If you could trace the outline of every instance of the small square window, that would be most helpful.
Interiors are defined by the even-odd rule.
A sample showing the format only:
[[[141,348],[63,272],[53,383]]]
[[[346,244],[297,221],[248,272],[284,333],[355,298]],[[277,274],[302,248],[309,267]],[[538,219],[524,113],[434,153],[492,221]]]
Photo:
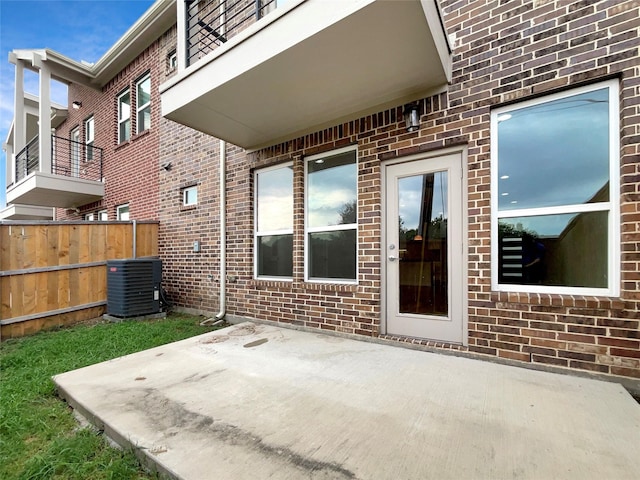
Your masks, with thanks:
[[[102,210],[98,212],[98,220],[101,221],[107,221],[108,219],[108,215],[107,210]]]
[[[193,206],[197,205],[197,186],[194,186],[183,189],[183,206]]]
[[[95,219],[94,213],[88,213],[90,214],[85,214],[84,219],[87,221],[94,221]]]
[[[168,65],[168,70],[171,71],[175,70],[177,67],[177,53],[178,52],[174,51],[168,55],[167,61]]]
[[[117,220],[122,221],[127,221],[130,219],[129,210],[129,204],[125,204],[116,207],[117,213]]]

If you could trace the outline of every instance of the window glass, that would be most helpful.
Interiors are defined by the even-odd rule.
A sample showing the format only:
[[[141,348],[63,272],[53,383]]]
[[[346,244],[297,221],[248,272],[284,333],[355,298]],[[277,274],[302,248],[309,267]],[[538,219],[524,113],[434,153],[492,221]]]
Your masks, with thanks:
[[[129,212],[129,206],[130,205],[126,204],[117,207],[117,220],[122,221],[126,221],[130,219]]]
[[[305,212],[307,243],[307,279],[326,281],[332,280],[345,281],[355,281],[357,276],[357,165],[355,149],[349,149],[336,154],[310,157],[306,163],[306,208]]]
[[[85,160],[88,161],[92,161],[94,157],[94,153],[93,149],[94,143],[94,118],[92,117],[85,121],[85,147],[86,145]]]
[[[257,243],[257,276],[282,277],[291,277],[293,269],[293,234],[286,234],[284,235],[273,235],[259,236]]]
[[[499,275],[501,284],[518,284],[604,288],[608,286],[608,212],[600,211],[572,214],[550,215],[525,217],[503,218],[499,220]]]
[[[618,205],[612,201],[619,190],[617,173],[618,157],[617,104],[618,88],[615,80],[526,102],[521,106],[512,106],[492,111],[492,126],[497,137],[492,144],[494,155],[493,185],[497,188],[497,194],[493,199],[494,224],[493,265],[493,288],[509,290],[516,286],[523,286],[518,291],[585,293],[577,289],[592,289],[593,294],[606,294],[616,291],[619,275],[619,248],[614,240],[618,227]]]
[[[107,221],[108,219],[108,214],[106,210],[103,210],[98,212],[98,220],[101,221]]]
[[[151,85],[150,76],[147,76],[137,83],[137,98],[136,96],[137,104],[137,133],[139,133],[150,128],[151,124],[151,108],[150,104],[151,100]]]
[[[131,120],[130,93],[126,92],[119,96],[118,101],[118,139],[119,143],[129,140],[131,133]]]
[[[257,171],[255,177],[256,246],[255,259],[255,273],[257,277],[280,277],[291,278],[293,274],[293,168],[291,164],[280,166]]]
[[[498,151],[499,163],[498,178],[499,208],[503,210],[554,206],[572,204],[580,204],[597,201],[608,201],[609,163],[609,111],[608,88],[597,90],[513,110],[498,116]]]
[[[322,233],[309,233],[309,262],[308,269],[310,278],[323,279],[333,279],[352,280],[356,278],[356,229],[337,231]]]
[[[308,164],[307,193],[308,197],[307,210],[307,227],[321,227],[344,224],[356,224],[356,203],[357,193],[355,151],[350,151],[334,156],[310,160]]]
[[[257,217],[257,225],[258,231],[268,231],[293,230],[293,171],[291,166],[287,167],[268,170],[257,174],[257,207],[256,211]]]
[[[189,206],[196,205],[197,203],[197,186],[193,186],[191,187],[185,188],[183,191],[183,205],[185,206]]]

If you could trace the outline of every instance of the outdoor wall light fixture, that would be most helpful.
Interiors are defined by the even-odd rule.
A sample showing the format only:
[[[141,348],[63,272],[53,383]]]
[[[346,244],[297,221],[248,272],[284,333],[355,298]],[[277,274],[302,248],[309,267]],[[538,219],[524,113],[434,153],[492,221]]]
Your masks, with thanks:
[[[408,104],[404,106],[403,114],[407,132],[412,132],[417,131],[420,127],[420,121],[418,112],[419,106],[416,102],[411,104]]]
[[[72,104],[73,109],[78,110],[82,107],[82,102],[78,101],[74,101]]]
[[[166,171],[170,171],[172,167],[172,163],[171,162],[167,162],[162,165],[162,168]]]

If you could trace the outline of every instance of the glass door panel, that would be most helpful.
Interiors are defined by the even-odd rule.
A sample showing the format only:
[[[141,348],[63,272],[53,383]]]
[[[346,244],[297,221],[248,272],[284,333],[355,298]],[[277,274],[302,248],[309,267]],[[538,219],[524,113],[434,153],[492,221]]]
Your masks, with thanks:
[[[447,171],[440,171],[398,179],[399,241],[398,261],[399,273],[398,293],[399,297],[399,313],[448,316],[448,265],[447,258],[448,230],[447,226],[448,216],[447,206],[448,186]]]

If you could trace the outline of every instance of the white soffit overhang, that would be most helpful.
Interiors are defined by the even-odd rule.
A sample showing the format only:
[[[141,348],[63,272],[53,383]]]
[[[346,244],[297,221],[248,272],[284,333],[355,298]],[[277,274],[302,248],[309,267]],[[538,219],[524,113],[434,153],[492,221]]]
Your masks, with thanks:
[[[435,0],[347,0],[343,1],[307,0],[267,22],[269,16],[265,17],[263,27],[258,23],[161,86],[163,116],[248,149],[256,149],[365,115],[443,90],[450,78],[451,61],[449,46]]]

